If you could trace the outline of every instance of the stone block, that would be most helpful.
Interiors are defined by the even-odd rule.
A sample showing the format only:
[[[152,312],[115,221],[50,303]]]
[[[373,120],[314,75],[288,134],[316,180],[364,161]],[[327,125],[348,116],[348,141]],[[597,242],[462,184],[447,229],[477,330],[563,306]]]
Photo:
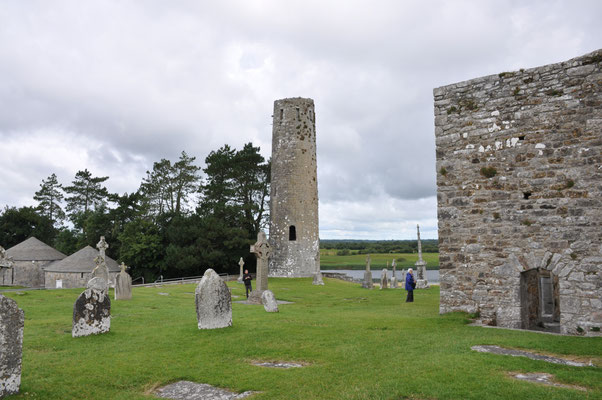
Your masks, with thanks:
[[[17,305],[15,301],[0,294],[0,398],[19,392],[21,380],[22,351],[24,322],[24,312]]]

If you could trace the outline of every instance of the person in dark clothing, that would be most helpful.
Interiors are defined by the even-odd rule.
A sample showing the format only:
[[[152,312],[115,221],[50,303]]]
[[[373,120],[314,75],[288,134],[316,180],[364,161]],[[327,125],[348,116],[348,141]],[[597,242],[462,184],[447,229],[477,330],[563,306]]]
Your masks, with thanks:
[[[409,292],[407,294],[406,302],[413,302],[414,300],[413,295],[413,291],[416,285],[416,282],[413,275],[413,271],[410,267],[407,274],[406,273],[405,290]]]
[[[243,281],[246,289],[246,295],[247,299],[249,297],[249,293],[252,291],[252,287],[251,282],[252,278],[247,269],[245,269],[243,277]]]

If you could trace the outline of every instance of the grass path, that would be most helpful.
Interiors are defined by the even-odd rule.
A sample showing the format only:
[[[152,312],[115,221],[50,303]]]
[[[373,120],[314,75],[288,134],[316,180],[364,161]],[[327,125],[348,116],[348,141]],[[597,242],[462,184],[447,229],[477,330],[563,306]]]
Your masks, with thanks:
[[[325,278],[326,286],[313,286],[310,279],[272,279],[268,282],[278,298],[296,303],[281,306],[278,314],[265,313],[262,306],[233,305],[234,327],[203,332],[197,329],[194,302],[194,285],[173,285],[156,288],[135,288],[133,301],[113,301],[111,332],[104,335],[74,339],[70,336],[72,307],[80,290],[31,291],[21,295],[8,293],[25,311],[26,319],[21,393],[9,399],[151,399],[151,388],[180,380],[206,383],[238,391],[254,390],[263,392],[253,398],[263,399],[602,399],[602,368],[580,368],[549,364],[540,361],[472,352],[469,347],[478,344],[491,344],[594,359],[602,363],[602,338],[567,337],[468,326],[465,314],[457,313],[440,316],[438,312],[438,288],[416,292],[416,303],[404,304],[405,290],[364,290],[356,284]],[[506,371],[548,372],[564,383],[588,387],[588,393],[515,381],[507,377]],[[251,360],[305,361],[310,366],[286,370],[276,370],[250,365]],[[233,295],[243,296],[243,286],[231,281]]]

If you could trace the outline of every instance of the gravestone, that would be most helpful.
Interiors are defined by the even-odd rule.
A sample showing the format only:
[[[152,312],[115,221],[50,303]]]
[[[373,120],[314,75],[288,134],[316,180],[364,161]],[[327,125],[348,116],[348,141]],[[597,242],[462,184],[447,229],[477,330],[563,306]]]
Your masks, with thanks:
[[[416,285],[416,289],[425,289],[430,287],[430,286],[426,277],[426,267],[427,263],[423,260],[422,255],[421,241],[420,236],[419,225],[417,225],[417,235],[418,253],[419,259],[415,264],[417,276]]]
[[[262,292],[268,289],[268,261],[272,251],[264,232],[260,230],[257,237],[257,242],[250,247],[250,252],[255,254],[257,259],[256,282],[256,287],[249,296],[248,302],[256,304],[261,304],[261,296]]]
[[[230,291],[225,283],[217,274],[213,269],[207,269],[204,274],[195,291],[195,297],[198,325],[198,329],[214,329],[232,326],[232,308]]]
[[[371,271],[370,269],[371,259],[370,255],[367,255],[366,260],[366,268],[364,273],[364,277],[362,285],[363,288],[371,289],[373,288],[373,284]]]
[[[382,270],[380,285],[380,290],[388,288],[388,271],[386,268]]]
[[[392,262],[392,275],[390,283],[390,287],[393,289],[396,289],[398,285],[396,274],[396,262],[395,258]]]
[[[105,241],[105,237],[101,235],[100,240],[97,244],[97,248],[99,249],[99,255],[95,259],[96,266],[93,270],[91,274],[91,278],[95,278],[97,277],[103,280],[107,285],[102,289],[104,293],[108,295],[109,285],[109,272],[108,267],[106,263],[105,252],[109,246],[107,242]]]
[[[101,278],[93,278],[88,283],[89,288],[80,294],[74,305],[73,314],[72,337],[78,337],[104,333],[110,331],[110,309],[111,305],[109,296],[99,289],[106,285],[106,281]]]
[[[266,312],[279,312],[277,302],[274,295],[272,291],[269,290],[265,290],[262,294],[262,303]]]
[[[132,279],[130,275],[125,271],[126,266],[122,261],[121,267],[121,271],[116,277],[115,287],[115,291],[114,295],[116,300],[128,300],[132,298]]]
[[[244,261],[242,257],[240,257],[239,263],[238,263],[240,267],[240,271],[239,276],[237,280],[239,283],[243,283],[243,273]]]
[[[22,350],[24,323],[24,312],[17,305],[15,301],[0,294],[0,398],[9,395],[18,393],[20,387],[21,377]]]

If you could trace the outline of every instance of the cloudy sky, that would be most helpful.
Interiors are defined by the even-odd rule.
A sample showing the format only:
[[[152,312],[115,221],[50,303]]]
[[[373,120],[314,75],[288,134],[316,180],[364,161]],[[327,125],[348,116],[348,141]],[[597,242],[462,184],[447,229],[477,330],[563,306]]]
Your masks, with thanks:
[[[175,160],[183,149],[201,164],[208,153],[227,143],[237,148],[251,141],[269,158],[271,151],[271,116],[274,99],[309,96],[315,100],[321,238],[414,239],[416,223],[420,223],[423,238],[437,238],[434,133],[432,88],[480,76],[563,61],[602,47],[602,1],[412,1],[242,0],[238,1],[80,0],[1,0],[0,11],[0,207],[35,205],[32,197],[42,180],[55,172],[63,184],[69,184],[77,171],[87,168],[96,176],[110,176],[107,186],[111,192],[134,192],[153,163],[163,158]]]

